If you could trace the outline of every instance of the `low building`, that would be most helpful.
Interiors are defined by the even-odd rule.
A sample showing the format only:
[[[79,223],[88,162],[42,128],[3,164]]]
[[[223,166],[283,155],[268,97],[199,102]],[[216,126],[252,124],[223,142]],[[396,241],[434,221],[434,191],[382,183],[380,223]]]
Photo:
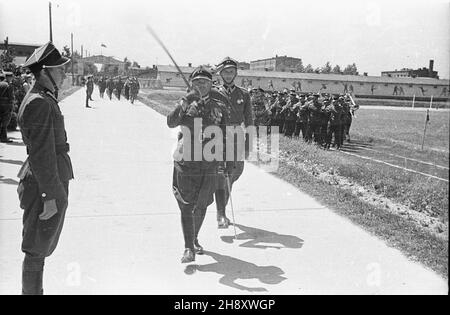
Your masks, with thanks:
[[[341,93],[350,93],[358,97],[375,97],[382,96],[395,98],[398,97],[420,97],[449,98],[449,80],[442,80],[433,78],[411,77],[364,76],[331,74],[301,73],[267,71],[239,70],[236,80],[236,85],[246,88],[262,88],[265,90],[273,90],[294,89],[300,92]],[[184,81],[174,66],[166,65],[158,65],[158,77],[161,81],[162,85],[166,87],[185,87]],[[193,67],[180,67],[186,79],[194,69]],[[219,75],[215,73],[214,80],[220,81]]]
[[[6,41],[0,43],[0,54],[4,52],[7,48],[14,55],[14,59],[13,61],[16,65],[20,65],[25,63],[25,62],[32,54],[38,47],[42,46],[42,44],[32,44],[22,43],[10,42]]]
[[[390,77],[413,77],[411,78],[420,77],[425,77],[439,79],[438,72],[433,70],[434,64],[434,60],[430,60],[429,64],[429,68],[424,67],[415,70],[408,68],[404,68],[400,70],[388,71],[384,71],[380,74],[383,76]]]
[[[275,57],[264,59],[256,60],[250,62],[250,70],[259,71],[267,71],[288,72],[296,72],[299,64],[303,61],[299,58],[290,57],[286,56],[280,56],[276,55]]]

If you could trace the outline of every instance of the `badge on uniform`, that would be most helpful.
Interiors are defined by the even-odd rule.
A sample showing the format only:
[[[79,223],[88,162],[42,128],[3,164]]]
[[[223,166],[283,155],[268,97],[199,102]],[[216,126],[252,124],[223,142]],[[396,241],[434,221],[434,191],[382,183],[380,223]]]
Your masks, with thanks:
[[[238,99],[237,102],[237,104],[241,105],[244,101],[243,99]]]

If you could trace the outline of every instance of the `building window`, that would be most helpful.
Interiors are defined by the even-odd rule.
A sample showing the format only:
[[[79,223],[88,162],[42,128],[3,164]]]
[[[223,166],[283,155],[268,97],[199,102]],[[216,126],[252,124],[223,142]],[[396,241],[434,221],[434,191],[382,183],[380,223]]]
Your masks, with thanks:
[[[435,86],[433,87],[436,89],[439,87]]]
[[[282,82],[286,82],[286,79],[282,79]]]
[[[363,84],[365,83],[360,83],[361,86],[365,85]]]
[[[259,81],[262,79],[260,78],[255,79],[258,81]]]
[[[340,83],[336,81],[333,83],[336,84],[336,85]]]
[[[310,80],[306,82],[311,83],[313,82]]]
[[[409,84],[409,87],[412,88],[414,86],[411,84]]]
[[[385,87],[388,87],[388,84],[384,84]]]

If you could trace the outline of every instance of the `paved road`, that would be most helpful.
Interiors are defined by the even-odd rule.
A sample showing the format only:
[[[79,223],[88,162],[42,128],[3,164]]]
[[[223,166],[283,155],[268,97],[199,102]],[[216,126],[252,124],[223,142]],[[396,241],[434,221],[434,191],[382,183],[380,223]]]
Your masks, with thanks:
[[[62,102],[62,110],[65,115],[76,179],[71,183],[68,215],[59,247],[46,264],[45,282],[46,294],[245,294],[250,292],[276,294],[447,294],[447,282],[435,273],[406,259],[399,251],[388,247],[381,241],[334,213],[291,185],[249,164],[241,180],[236,183],[235,199],[238,240],[233,240],[233,229],[217,231],[215,220],[215,205],[210,207],[199,239],[208,251],[205,256],[198,256],[195,264],[183,265],[179,262],[183,249],[179,212],[171,191],[172,164],[170,155],[177,135],[166,127],[164,117],[138,102],[134,105],[122,101],[96,100],[91,110],[83,108],[84,91],[79,91]],[[16,174],[25,156],[25,150],[20,141],[20,133],[15,133],[16,145],[0,144],[0,294],[15,294],[20,292],[20,274],[22,255],[20,251],[21,229],[21,211],[18,207],[16,192]]]

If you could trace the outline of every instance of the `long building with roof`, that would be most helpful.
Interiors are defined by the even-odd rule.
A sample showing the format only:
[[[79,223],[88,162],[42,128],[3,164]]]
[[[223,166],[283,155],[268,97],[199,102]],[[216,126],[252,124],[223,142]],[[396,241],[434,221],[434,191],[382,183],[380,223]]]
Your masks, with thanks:
[[[351,93],[357,97],[391,97],[393,98],[412,97],[428,99],[432,96],[436,100],[440,99],[444,101],[449,99],[449,80],[419,77],[414,78],[408,77],[371,76],[328,74],[263,71],[243,70],[239,69],[236,83],[240,86],[246,88],[262,88],[265,90],[273,90],[294,89],[300,92],[343,93]],[[163,86],[172,87],[184,87],[184,82],[174,66],[168,65],[157,65],[158,71],[158,76]],[[187,78],[194,69],[194,67],[180,67],[183,73]],[[215,80],[220,80],[219,76],[215,74]]]

